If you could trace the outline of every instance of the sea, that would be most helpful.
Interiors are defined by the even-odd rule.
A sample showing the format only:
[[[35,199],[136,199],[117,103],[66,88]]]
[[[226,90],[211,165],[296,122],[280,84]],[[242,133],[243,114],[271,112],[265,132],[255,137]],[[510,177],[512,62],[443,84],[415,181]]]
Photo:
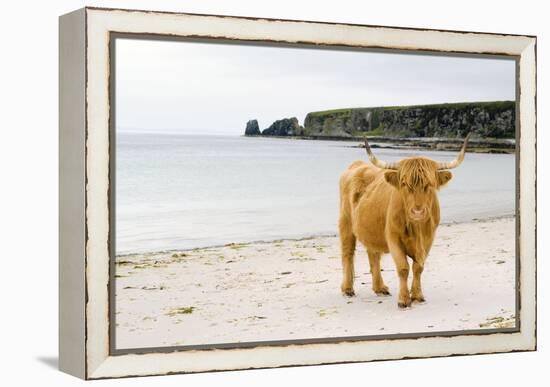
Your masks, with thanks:
[[[367,160],[364,148],[358,148],[355,142],[233,136],[119,132],[116,137],[115,206],[115,247],[117,255],[124,254],[186,249],[256,241],[267,241],[325,235],[336,235],[339,206],[338,180],[341,173],[355,160]],[[462,165],[453,171],[454,178],[439,193],[442,223],[448,223],[515,215],[515,156],[508,154],[483,154],[467,153]],[[373,148],[378,158],[388,161],[419,155],[442,161],[451,161],[457,152],[408,150]]]

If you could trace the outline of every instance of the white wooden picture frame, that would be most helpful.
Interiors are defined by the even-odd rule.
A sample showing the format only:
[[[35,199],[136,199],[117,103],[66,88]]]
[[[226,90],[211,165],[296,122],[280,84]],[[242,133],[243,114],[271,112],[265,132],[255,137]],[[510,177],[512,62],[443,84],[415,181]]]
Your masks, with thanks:
[[[112,9],[84,8],[60,17],[60,340],[60,370],[84,379],[92,379],[290,366],[519,351],[533,351],[536,347],[536,37],[489,33],[432,30],[271,19]],[[111,346],[110,307],[110,274],[111,268],[110,233],[112,190],[110,185],[111,135],[111,42],[118,35],[160,39],[206,39],[275,44],[428,52],[437,54],[494,55],[515,58],[517,65],[517,247],[518,325],[512,329],[448,335],[372,339],[334,342],[311,342],[282,345],[258,345],[250,347],[116,353]]]

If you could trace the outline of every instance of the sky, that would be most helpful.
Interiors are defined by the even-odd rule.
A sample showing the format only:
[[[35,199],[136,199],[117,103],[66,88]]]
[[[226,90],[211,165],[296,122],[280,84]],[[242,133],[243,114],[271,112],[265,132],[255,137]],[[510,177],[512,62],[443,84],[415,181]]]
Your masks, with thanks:
[[[196,134],[216,134],[243,135],[247,120],[258,119],[260,129],[265,129],[277,119],[297,117],[301,125],[307,112],[352,107],[387,106],[476,101],[515,100],[515,63],[512,59],[476,58],[337,50],[172,41],[125,39],[116,39],[116,123],[118,131],[136,131]]]

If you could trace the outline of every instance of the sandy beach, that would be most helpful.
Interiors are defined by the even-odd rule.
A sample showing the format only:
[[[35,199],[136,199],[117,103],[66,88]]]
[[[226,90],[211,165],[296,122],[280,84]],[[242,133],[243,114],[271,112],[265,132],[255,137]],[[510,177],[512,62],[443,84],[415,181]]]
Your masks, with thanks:
[[[377,296],[372,292],[368,261],[364,248],[358,246],[356,257],[356,298],[346,298],[340,293],[341,271],[338,236],[239,244],[189,250],[116,256],[116,345],[118,349],[265,341],[406,333],[430,332],[509,327],[515,327],[515,218],[501,218],[488,220],[441,225],[427,261],[423,277],[423,288],[426,302],[401,311],[397,306],[397,278],[391,256],[386,254],[382,259],[383,276],[392,296]]]

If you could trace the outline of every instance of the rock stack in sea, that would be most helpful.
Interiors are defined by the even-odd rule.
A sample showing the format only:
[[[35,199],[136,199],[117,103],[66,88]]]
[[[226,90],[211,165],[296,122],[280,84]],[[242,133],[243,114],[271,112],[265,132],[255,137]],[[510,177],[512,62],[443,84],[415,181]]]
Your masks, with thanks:
[[[275,121],[272,125],[262,131],[262,135],[269,136],[299,136],[303,135],[303,127],[300,126],[296,117],[286,118],[279,120]]]
[[[246,125],[245,131],[245,135],[260,135],[261,133],[259,128],[258,121],[255,119],[251,120],[249,120]]]

